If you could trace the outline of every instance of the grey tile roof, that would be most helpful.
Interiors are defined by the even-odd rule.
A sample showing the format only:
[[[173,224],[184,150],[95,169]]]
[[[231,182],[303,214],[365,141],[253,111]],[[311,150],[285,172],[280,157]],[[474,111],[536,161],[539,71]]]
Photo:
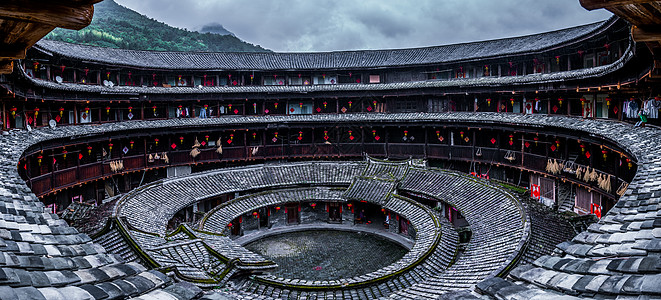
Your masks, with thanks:
[[[104,95],[164,94],[206,94],[211,93],[220,94],[243,93],[302,93],[325,92],[370,91],[381,91],[436,88],[468,88],[502,86],[510,86],[562,82],[570,80],[577,80],[600,77],[621,69],[628,62],[633,58],[635,45],[631,42],[620,58],[611,64],[589,68],[558,72],[530,74],[519,76],[487,77],[445,80],[433,80],[375,84],[342,84],[332,85],[284,86],[279,85],[275,86],[233,86],[195,87],[158,87],[120,86],[108,87],[101,85],[91,85],[71,83],[61,83],[31,78],[25,74],[25,70],[18,67],[16,73],[37,87],[50,89],[58,91],[98,93]]]
[[[525,36],[486,41],[430,47],[406,49],[349,51],[306,53],[242,53],[166,52],[126,50],[79,45],[47,40],[41,40],[33,47],[44,52],[78,60],[121,66],[126,66],[142,68],[171,70],[175,69],[190,70],[293,70],[340,69],[373,68],[445,63],[533,53],[575,42],[604,30],[617,21],[615,17],[605,21],[549,32]]]

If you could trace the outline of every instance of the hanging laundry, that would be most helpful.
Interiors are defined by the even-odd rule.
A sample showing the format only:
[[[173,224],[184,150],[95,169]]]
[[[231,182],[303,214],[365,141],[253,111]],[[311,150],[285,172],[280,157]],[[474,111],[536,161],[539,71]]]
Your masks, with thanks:
[[[643,114],[645,114],[648,118],[652,118],[654,119],[658,118],[659,110],[661,107],[661,100],[651,99],[650,99],[643,102]]]
[[[626,118],[637,118],[638,116],[639,105],[637,101],[633,100],[628,100],[623,102],[623,113]]]

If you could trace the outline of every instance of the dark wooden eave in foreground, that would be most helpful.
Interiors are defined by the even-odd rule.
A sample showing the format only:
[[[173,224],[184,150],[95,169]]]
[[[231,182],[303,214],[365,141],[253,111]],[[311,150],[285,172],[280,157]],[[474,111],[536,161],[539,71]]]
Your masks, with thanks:
[[[13,67],[13,60],[25,58],[27,49],[33,45],[56,27],[78,30],[88,26],[92,20],[94,9],[93,5],[103,0],[68,0],[60,1],[38,0],[5,0],[0,3],[0,74],[12,73]]]
[[[605,9],[626,20],[632,24],[631,35],[632,39],[637,42],[644,42],[648,47],[654,56],[654,67],[649,74],[649,78],[645,79],[650,82],[661,82],[661,1],[643,0],[579,0],[581,4],[584,8],[589,10],[600,9]]]
[[[632,33],[633,39],[638,42],[657,43],[652,47],[659,47],[661,40],[661,1],[643,0],[580,0],[581,5],[588,10],[601,9],[606,9],[633,24]]]

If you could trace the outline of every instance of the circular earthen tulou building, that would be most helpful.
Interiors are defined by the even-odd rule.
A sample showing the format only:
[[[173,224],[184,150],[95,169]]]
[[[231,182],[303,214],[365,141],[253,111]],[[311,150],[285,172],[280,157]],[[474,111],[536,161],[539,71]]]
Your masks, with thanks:
[[[155,52],[102,48],[39,39],[55,27],[79,29],[90,23],[95,0],[68,1],[48,5],[30,0],[22,8],[0,4],[1,33],[0,74],[0,299],[549,299],[564,298],[661,299],[661,157],[660,82],[661,1],[579,1],[587,9],[608,9],[616,14],[606,21],[521,37],[422,48],[304,53]]]

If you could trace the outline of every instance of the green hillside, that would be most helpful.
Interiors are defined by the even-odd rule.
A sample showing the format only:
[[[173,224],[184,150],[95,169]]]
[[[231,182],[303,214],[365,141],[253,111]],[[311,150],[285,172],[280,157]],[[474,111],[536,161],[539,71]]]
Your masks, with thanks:
[[[112,0],[106,0],[95,5],[95,13],[91,25],[79,31],[69,30],[58,28],[47,35],[46,39],[82,44],[125,49],[140,50],[173,51],[205,51],[260,52],[269,51],[259,46],[244,42],[232,35],[222,35],[210,33],[200,33],[177,28],[147,17],[120,5]]]

